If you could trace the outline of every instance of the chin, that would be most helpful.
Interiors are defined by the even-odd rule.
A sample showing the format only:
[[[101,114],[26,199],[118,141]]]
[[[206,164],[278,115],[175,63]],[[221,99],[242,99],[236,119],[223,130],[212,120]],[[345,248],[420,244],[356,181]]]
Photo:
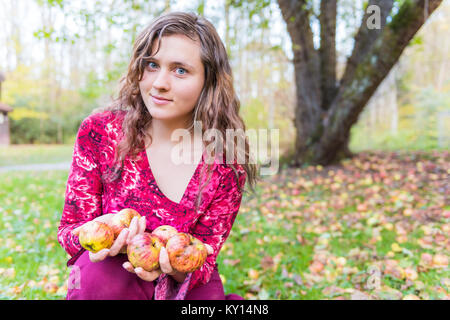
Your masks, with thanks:
[[[167,109],[164,109],[164,106],[159,106],[151,105],[147,108],[152,118],[157,119],[163,119],[172,118],[172,117]]]
[[[148,110],[153,119],[162,120],[181,120],[189,116],[190,115],[186,113],[182,113],[174,112],[168,108],[165,109],[166,106],[149,106]]]

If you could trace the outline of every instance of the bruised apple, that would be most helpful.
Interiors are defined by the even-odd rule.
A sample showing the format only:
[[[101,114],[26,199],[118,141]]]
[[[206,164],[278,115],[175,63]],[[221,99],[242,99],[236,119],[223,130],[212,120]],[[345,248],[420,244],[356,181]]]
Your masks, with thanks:
[[[96,221],[89,221],[82,227],[79,233],[79,241],[81,246],[86,249],[94,253],[95,253],[105,248],[110,248],[114,241],[114,233],[112,229],[106,224],[102,222]]]
[[[161,248],[163,245],[159,238],[149,233],[145,232],[133,237],[127,247],[127,253],[129,262],[136,268],[140,267],[147,271],[151,271],[155,270],[159,268],[159,256]]]
[[[169,238],[177,234],[178,233],[177,229],[169,225],[163,225],[158,227],[152,231],[152,235],[156,236],[160,239],[164,246],[165,246]]]
[[[122,230],[129,227],[132,219],[136,217],[140,218],[142,216],[135,210],[130,208],[126,208],[113,215],[109,224],[112,229],[114,233],[114,237],[117,238]]]
[[[166,248],[171,266],[179,272],[188,273],[192,272],[200,268],[204,263],[208,254],[207,249],[202,242],[191,235],[186,233],[178,233],[167,240]]]

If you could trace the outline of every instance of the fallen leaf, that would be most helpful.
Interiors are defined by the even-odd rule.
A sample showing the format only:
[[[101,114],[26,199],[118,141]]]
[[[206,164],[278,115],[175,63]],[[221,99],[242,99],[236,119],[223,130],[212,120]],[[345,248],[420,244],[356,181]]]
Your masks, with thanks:
[[[259,277],[259,273],[258,271],[254,269],[251,269],[248,271],[248,275],[250,279],[257,280]]]
[[[261,260],[261,266],[264,271],[273,267],[274,265],[274,261],[272,257],[268,255],[265,255]]]

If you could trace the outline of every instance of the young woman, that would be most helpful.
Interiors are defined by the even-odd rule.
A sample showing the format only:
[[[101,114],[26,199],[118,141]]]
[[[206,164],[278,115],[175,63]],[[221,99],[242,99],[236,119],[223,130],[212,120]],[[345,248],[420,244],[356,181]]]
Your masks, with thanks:
[[[192,13],[172,12],[157,18],[139,34],[134,44],[132,57],[118,97],[110,107],[96,110],[82,122],[77,135],[65,196],[65,202],[58,232],[58,241],[71,257],[67,266],[73,266],[69,279],[68,299],[243,299],[235,294],[225,295],[219,274],[216,258],[230,232],[240,206],[246,179],[253,192],[258,167],[250,162],[248,141],[245,136],[245,126],[239,114],[240,103],[234,91],[232,73],[225,48],[213,25],[205,19]],[[162,249],[160,255],[160,269],[149,273],[139,268],[134,269],[123,252],[130,240],[137,234],[151,231],[161,225],[172,225],[180,232],[190,233],[207,245],[209,254],[204,265],[192,273],[179,273],[171,267],[166,251]],[[83,249],[78,240],[79,231],[87,221],[96,220],[108,223],[113,215],[124,208],[134,208],[143,217],[133,219],[129,228],[123,230],[110,249],[104,249],[94,254]],[[172,138],[177,128],[189,133],[189,142],[195,147],[182,149],[192,161],[180,163],[173,161],[173,150],[180,143]],[[227,139],[226,131],[231,129],[235,135],[217,148],[208,148],[215,139]],[[205,142],[205,133],[209,128],[220,134]],[[201,135],[194,135],[194,123],[201,123]]]

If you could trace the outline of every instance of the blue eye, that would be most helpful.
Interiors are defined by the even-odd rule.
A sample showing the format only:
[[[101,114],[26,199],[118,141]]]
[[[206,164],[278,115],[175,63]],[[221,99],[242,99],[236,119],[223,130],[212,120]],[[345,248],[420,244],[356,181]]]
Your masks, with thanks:
[[[147,64],[150,69],[154,69],[157,68],[158,65],[155,62],[151,61],[149,62],[147,63],[149,64]],[[189,72],[186,69],[179,67],[175,70],[181,70],[181,72],[177,72],[178,75],[184,75]]]
[[[183,75],[188,72],[184,69],[182,68],[177,68],[177,70],[183,70],[183,73],[180,74],[180,73],[177,74]]]

